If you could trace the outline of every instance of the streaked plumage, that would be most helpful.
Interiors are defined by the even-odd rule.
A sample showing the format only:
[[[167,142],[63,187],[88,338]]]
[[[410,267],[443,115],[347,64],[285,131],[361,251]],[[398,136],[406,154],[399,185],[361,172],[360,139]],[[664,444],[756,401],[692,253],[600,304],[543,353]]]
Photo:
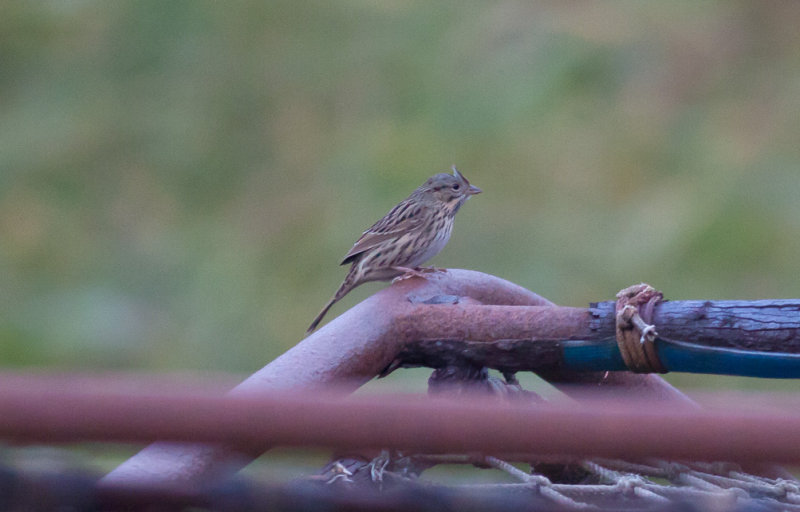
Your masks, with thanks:
[[[440,252],[449,240],[455,215],[466,200],[472,195],[482,192],[474,186],[453,167],[453,174],[441,173],[430,178],[365,232],[345,256],[341,264],[352,264],[343,283],[311,324],[307,332],[314,330],[332,305],[360,284],[371,281],[392,279],[414,270]]]

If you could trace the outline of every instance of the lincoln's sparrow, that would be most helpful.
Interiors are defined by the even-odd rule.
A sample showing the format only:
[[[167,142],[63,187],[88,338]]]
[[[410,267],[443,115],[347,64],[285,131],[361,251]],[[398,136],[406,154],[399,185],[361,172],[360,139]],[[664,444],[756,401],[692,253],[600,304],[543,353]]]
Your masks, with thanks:
[[[420,265],[434,256],[442,250],[450,238],[455,214],[470,196],[481,192],[453,167],[453,176],[442,172],[430,178],[364,233],[345,256],[341,264],[353,263],[340,287],[311,324],[307,332],[313,331],[332,305],[354,288],[365,282],[390,279],[403,275],[420,275]]]

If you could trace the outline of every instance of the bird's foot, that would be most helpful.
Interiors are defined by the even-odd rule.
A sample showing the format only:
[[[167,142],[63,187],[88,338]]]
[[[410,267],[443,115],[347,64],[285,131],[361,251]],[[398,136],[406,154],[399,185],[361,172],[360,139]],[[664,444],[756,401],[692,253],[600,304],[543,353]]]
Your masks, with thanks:
[[[418,267],[412,268],[396,266],[392,269],[403,272],[403,274],[393,279],[392,283],[403,281],[415,277],[426,279],[426,274],[437,272],[446,272],[446,269],[442,269],[434,267]]]

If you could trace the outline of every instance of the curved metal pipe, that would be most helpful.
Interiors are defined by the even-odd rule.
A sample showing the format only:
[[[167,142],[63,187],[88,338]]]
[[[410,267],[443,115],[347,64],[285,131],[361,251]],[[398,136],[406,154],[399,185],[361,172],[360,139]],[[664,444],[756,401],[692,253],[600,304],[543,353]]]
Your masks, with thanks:
[[[477,339],[498,339],[521,336],[544,336],[578,340],[594,329],[589,309],[559,307],[529,290],[505,280],[475,271],[450,269],[445,272],[433,273],[425,279],[414,278],[396,283],[366,299],[303,340],[234,388],[230,395],[246,394],[254,391],[323,389],[335,384],[337,389],[354,390],[377,375],[393,361],[405,344],[416,339],[449,333],[462,334],[463,327],[469,324],[469,335]],[[187,444],[155,443],[145,448],[105,476],[103,481],[109,484],[171,481],[198,482],[223,470],[237,470],[261,454],[237,452],[230,447]],[[588,382],[619,395],[643,394],[654,399],[688,401],[685,396],[658,376],[623,372],[612,374],[604,373],[571,375],[555,374],[546,377],[570,394],[574,382]],[[475,303],[491,306],[534,306],[523,308],[474,308]]]

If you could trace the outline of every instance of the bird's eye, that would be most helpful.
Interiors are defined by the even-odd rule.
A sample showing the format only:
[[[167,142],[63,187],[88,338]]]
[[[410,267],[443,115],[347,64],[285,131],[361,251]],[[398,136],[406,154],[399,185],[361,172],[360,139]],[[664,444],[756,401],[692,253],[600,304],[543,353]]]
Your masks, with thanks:
[[[459,190],[460,186],[459,184],[454,184],[452,187],[453,190]]]

